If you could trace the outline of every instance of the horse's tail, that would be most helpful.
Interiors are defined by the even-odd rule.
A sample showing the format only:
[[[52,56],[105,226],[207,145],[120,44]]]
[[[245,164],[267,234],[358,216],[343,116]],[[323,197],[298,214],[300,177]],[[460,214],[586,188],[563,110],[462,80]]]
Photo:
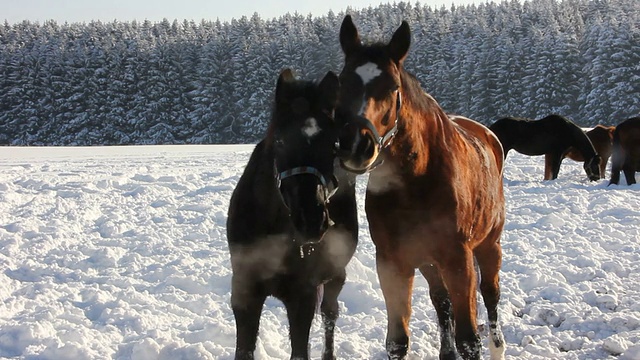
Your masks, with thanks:
[[[620,133],[617,128],[613,133],[612,143],[611,164],[611,177],[609,185],[614,184],[618,184],[620,175],[625,159],[625,155],[622,146],[620,137]]]
[[[619,162],[620,167],[621,167],[624,161],[624,152],[622,148],[621,142],[620,135],[619,131],[614,130],[613,132],[612,143],[612,165],[614,165],[613,162],[617,160],[618,158]]]

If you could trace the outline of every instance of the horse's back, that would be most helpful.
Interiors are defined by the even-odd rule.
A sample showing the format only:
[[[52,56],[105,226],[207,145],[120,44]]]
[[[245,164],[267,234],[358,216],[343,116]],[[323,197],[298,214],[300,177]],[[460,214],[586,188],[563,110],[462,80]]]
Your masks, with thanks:
[[[496,134],[487,127],[477,121],[458,115],[449,115],[449,118],[455,123],[480,140],[488,146],[494,156],[499,173],[502,173],[504,158],[504,153],[502,144]]]
[[[640,117],[635,117],[626,120],[619,124],[614,131],[614,137],[617,137],[623,143],[629,142],[640,138]]]
[[[522,152],[522,144],[526,143],[527,134],[532,132],[529,129],[536,126],[535,122],[524,118],[508,117],[504,117],[497,120],[489,126],[489,130],[497,137],[502,146],[504,156],[505,158],[509,150],[514,149],[517,151]]]
[[[565,153],[570,146],[584,143],[585,133],[580,127],[567,118],[560,115],[552,114],[538,120],[522,118],[510,117],[501,118],[489,127],[498,137],[503,145],[505,153],[512,149],[529,156],[544,155],[549,153],[560,154]]]

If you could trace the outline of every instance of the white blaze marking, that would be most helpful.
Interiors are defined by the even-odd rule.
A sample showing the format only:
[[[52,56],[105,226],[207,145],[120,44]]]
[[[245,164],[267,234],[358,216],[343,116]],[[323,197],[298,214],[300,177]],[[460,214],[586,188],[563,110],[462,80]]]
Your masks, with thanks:
[[[356,68],[355,72],[359,75],[362,81],[365,86],[371,81],[377,77],[383,72],[379,68],[375,63],[370,62]],[[365,97],[362,104],[361,108],[359,112],[359,115],[363,116],[366,109],[367,102]]]
[[[366,85],[371,81],[380,75],[382,72],[375,63],[370,62],[356,68],[355,72],[360,76],[364,85]]]
[[[314,118],[309,118],[305,121],[305,125],[302,128],[302,132],[304,133],[307,138],[311,138],[318,134],[321,130],[317,123],[316,119]]]

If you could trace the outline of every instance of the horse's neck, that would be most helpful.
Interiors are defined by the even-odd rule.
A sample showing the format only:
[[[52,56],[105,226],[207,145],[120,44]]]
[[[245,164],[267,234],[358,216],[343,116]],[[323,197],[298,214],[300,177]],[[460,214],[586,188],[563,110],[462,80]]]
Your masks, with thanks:
[[[270,147],[263,141],[257,145],[255,150],[251,157],[249,166],[253,169],[253,174],[249,177],[253,180],[251,186],[254,191],[261,191],[266,192],[263,194],[257,194],[256,201],[260,203],[261,206],[268,206],[279,201],[279,195],[277,185],[274,155],[271,147]]]
[[[405,108],[401,109],[399,121],[401,130],[398,134],[398,139],[393,141],[392,145],[391,154],[398,159],[403,167],[410,167],[414,174],[425,173],[429,164],[437,159],[433,158],[441,152],[436,150],[445,148],[447,141],[453,131],[453,125],[444,112],[430,95],[424,93],[424,97],[415,102],[409,98]]]
[[[579,128],[576,127],[575,132],[574,138],[574,142],[573,146],[579,150],[582,154],[586,161],[587,160],[593,158],[596,154],[595,148],[586,134],[586,133]]]

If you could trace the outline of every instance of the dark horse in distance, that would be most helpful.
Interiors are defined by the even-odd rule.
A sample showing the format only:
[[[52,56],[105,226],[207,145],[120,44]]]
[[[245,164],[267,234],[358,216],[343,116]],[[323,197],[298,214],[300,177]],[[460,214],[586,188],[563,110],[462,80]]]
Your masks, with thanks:
[[[277,81],[273,115],[265,138],[257,144],[231,198],[227,223],[227,233],[233,273],[231,302],[237,330],[235,359],[253,359],[262,308],[267,296],[273,296],[281,300],[286,308],[289,323],[292,359],[308,359],[309,334],[316,307],[319,300],[325,332],[323,359],[334,359],[334,329],[339,310],[337,298],[344,284],[346,276],[345,268],[354,253],[357,243],[358,229],[355,193],[355,175],[341,169],[335,156],[335,148],[340,127],[335,123],[334,114],[339,86],[338,77],[330,71],[319,84],[295,79],[291,71],[284,70]]]
[[[341,88],[337,115],[345,119],[347,129],[340,138],[339,155],[344,167],[356,173],[369,172],[365,206],[371,236],[376,248],[376,267],[387,310],[388,321],[386,347],[390,359],[407,359],[409,347],[409,326],[415,268],[428,280],[430,296],[436,311],[440,332],[440,359],[456,359],[457,353],[464,359],[481,359],[481,343],[477,327],[477,277],[474,258],[480,271],[480,290],[488,312],[491,359],[504,359],[505,342],[498,322],[499,278],[502,257],[500,239],[505,219],[505,208],[502,177],[503,153],[498,138],[480,123],[461,117],[449,117],[432,97],[421,88],[418,80],[403,68],[410,45],[411,34],[408,23],[403,21],[388,43],[363,44],[350,16],[345,16],[340,31],[340,43],[345,56],[345,63],[340,75]]]
[[[600,166],[600,179],[605,178],[606,166],[612,152],[612,143],[615,126],[610,126],[596,125],[595,127],[586,132],[586,133],[598,155],[601,157]],[[566,154],[563,156],[565,157],[578,162],[584,162],[585,158],[581,152],[574,147],[570,147]]]
[[[626,120],[617,125],[614,132],[613,139],[612,155],[611,160],[612,162],[611,177],[609,185],[619,183],[620,175],[621,170],[624,174],[628,186],[636,183],[635,176],[635,172],[640,171],[640,117],[635,117]]]
[[[600,171],[600,165],[601,159],[585,132],[577,125],[565,117],[558,115],[550,115],[539,120],[533,120],[522,118],[507,117],[499,119],[489,127],[499,138],[504,150],[505,160],[509,150],[513,149],[520,153],[531,156],[545,155],[545,169],[544,180],[552,180],[558,177],[560,166],[566,152],[572,147],[580,151],[585,160],[583,166],[588,178],[592,181],[599,180],[601,176]]]

